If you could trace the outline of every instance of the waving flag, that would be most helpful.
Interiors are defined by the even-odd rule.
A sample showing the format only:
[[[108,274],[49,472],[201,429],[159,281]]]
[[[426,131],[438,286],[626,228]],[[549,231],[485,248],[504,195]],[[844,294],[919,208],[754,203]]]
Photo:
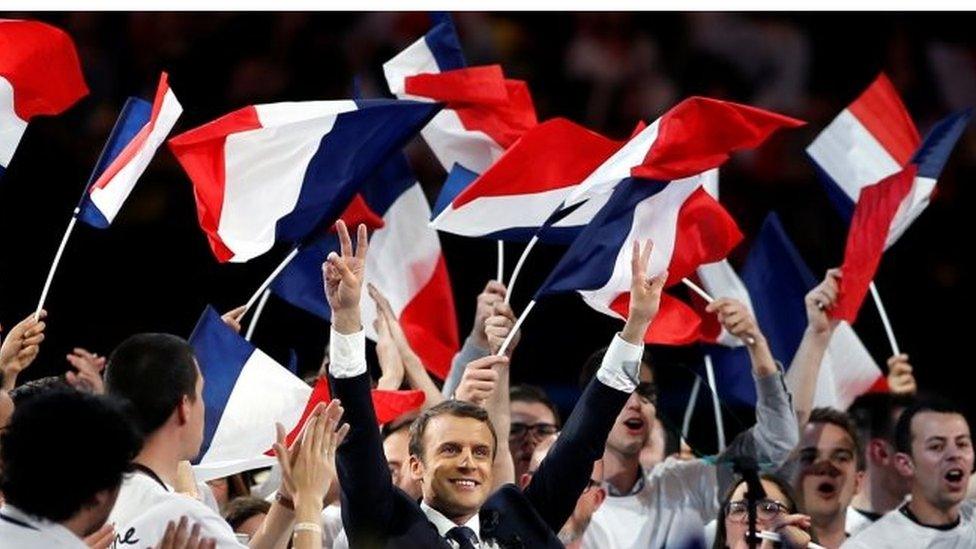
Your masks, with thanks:
[[[74,43],[66,33],[56,27],[35,21],[0,20],[0,177],[4,173],[31,118],[38,115],[57,115],[67,109],[88,93]]]
[[[848,233],[838,301],[831,313],[833,317],[853,323],[866,295],[883,253],[904,231],[908,225],[927,203],[930,194],[955,145],[970,120],[971,109],[952,114],[935,125],[905,167],[880,181],[861,190]]]
[[[467,177],[458,175],[466,170],[459,167],[450,173],[436,208],[437,214],[431,225],[437,229],[459,235],[517,241],[529,240],[560,206],[570,191],[620,148],[621,143],[606,138],[566,119],[557,118],[545,122],[530,130],[479,177],[471,171]],[[595,215],[596,211],[587,206],[557,222],[544,235],[548,241],[569,243],[579,232],[579,228]],[[453,195],[453,200],[444,201],[446,195]]]
[[[596,170],[571,191],[566,199],[566,207],[572,206],[597,195],[608,195],[618,183],[632,177],[663,181],[687,178],[717,167],[726,161],[733,152],[757,147],[778,129],[803,126],[803,121],[744,105],[702,97],[691,97],[678,104],[653,123],[640,131]]]
[[[633,177],[661,181],[689,178],[717,167],[733,152],[758,146],[778,128],[801,126],[801,121],[742,105],[694,96],[680,103],[649,126],[641,128],[623,145],[600,136],[567,121],[551,120],[530,131],[487,171],[447,205],[434,221],[434,226],[442,230],[473,236],[487,236],[512,240],[525,240],[535,235],[544,241],[569,243],[590,222],[609,198],[617,184]]]
[[[269,104],[246,107],[171,139],[169,145],[193,183],[200,223],[218,260],[244,262],[266,252],[278,241],[300,242],[316,229],[333,222],[350,201],[364,180],[371,176],[392,153],[399,150],[440,108],[439,104],[391,100],[344,100]]]
[[[590,307],[611,316],[625,318],[628,312],[630,280],[631,242],[651,239],[654,244],[648,269],[649,274],[669,270],[669,285],[689,275],[701,264],[714,262],[725,257],[743,237],[734,221],[724,208],[701,188],[701,175],[689,178],[666,182],[628,178],[618,184],[607,202],[572,244],[536,295],[536,299],[551,293],[578,291]],[[654,320],[645,340],[652,343],[686,344],[699,339],[698,316],[684,305],[684,313]],[[668,318],[677,321],[676,325],[663,326]]]
[[[534,107],[526,84],[521,81],[505,79],[499,66],[468,68],[461,49],[455,28],[449,16],[445,16],[423,37],[384,64],[383,69],[391,93],[400,98],[443,102],[447,104],[420,133],[446,171],[451,172],[457,166],[469,172],[482,173],[523,133],[537,123]]]
[[[402,154],[397,154],[361,189],[367,214],[361,209],[346,212],[343,217],[352,228],[359,222],[365,222],[372,233],[366,269],[366,281],[377,287],[388,299],[403,328],[408,340],[427,368],[436,376],[444,379],[459,344],[453,297],[449,278],[436,231],[427,226],[430,210],[423,192]],[[324,285],[321,266],[329,252],[339,250],[338,238],[330,232],[306,246],[275,280],[270,287],[273,292],[290,303],[326,320],[330,319],[330,309],[323,292]],[[370,301],[362,302],[362,314],[367,336],[375,341],[376,335],[372,328],[376,309]]]
[[[290,430],[290,439],[297,435],[316,403],[329,401],[327,387],[317,386],[315,390],[263,352],[253,346],[224,324],[217,312],[208,305],[189,339],[205,381],[203,395],[205,406],[204,438],[200,453],[194,464],[198,480],[208,480],[271,464],[276,460],[269,452],[275,440],[275,422],[280,423]],[[398,395],[382,394],[373,398],[378,399],[387,415],[377,419],[389,421],[398,415],[419,407],[423,400],[422,391],[408,391]]]
[[[741,276],[750,297],[757,320],[766,338],[774,357],[789,366],[798,348],[807,324],[804,297],[818,282],[793,245],[776,214],[770,214],[766,218],[741,271]],[[835,329],[821,365],[814,398],[814,406],[829,406],[844,410],[859,394],[884,386],[884,375],[848,323],[841,321]],[[716,384],[723,397],[752,407],[756,401],[755,387],[750,375],[745,375],[751,368],[747,349],[742,348],[712,347],[708,350],[715,366]]]
[[[130,193],[181,114],[182,107],[168,84],[168,75],[164,72],[161,76],[153,104],[134,96],[128,99],[105,146],[104,150],[93,172],[90,185],[81,199],[79,219],[96,228],[107,228],[112,222]]]

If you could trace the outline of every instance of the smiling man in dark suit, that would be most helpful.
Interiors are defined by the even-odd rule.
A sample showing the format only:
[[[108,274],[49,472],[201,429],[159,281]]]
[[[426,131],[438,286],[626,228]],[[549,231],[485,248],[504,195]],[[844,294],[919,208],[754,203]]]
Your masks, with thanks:
[[[598,372],[584,392],[558,439],[524,491],[509,483],[492,493],[493,465],[498,439],[484,409],[451,399],[424,412],[412,426],[410,446],[411,474],[422,483],[422,500],[419,504],[393,485],[385,460],[370,396],[370,380],[365,361],[365,342],[360,311],[360,298],[366,263],[367,241],[365,226],[359,226],[355,252],[346,226],[337,222],[342,254],[331,253],[323,267],[327,299],[333,311],[329,370],[336,398],[341,399],[351,429],[337,456],[342,498],[343,523],[352,547],[451,547],[465,549],[504,547],[562,547],[555,534],[570,516],[580,494],[588,484],[594,461],[600,458],[610,429],[637,384],[637,370],[643,349],[643,336],[657,312],[666,273],[650,279],[644,275],[651,249],[650,242],[642,249],[635,242],[633,251],[630,314],[623,330],[614,336]],[[508,357],[484,358],[504,367]]]

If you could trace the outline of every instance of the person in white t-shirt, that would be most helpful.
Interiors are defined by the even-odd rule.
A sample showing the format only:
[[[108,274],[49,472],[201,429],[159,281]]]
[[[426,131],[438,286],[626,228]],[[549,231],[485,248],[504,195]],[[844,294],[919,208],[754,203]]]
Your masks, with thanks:
[[[641,383],[617,419],[608,439],[603,457],[604,481],[607,497],[593,516],[583,538],[583,547],[597,549],[681,547],[702,539],[704,526],[718,514],[720,490],[732,482],[732,467],[718,466],[711,460],[697,459],[686,461],[669,458],[646,471],[640,467],[640,455],[650,434],[655,412],[652,393],[644,379],[647,360],[642,362]],[[733,335],[753,342],[748,348],[757,390],[757,425],[735,438],[718,460],[724,462],[737,455],[753,456],[766,464],[778,467],[786,460],[798,441],[797,421],[783,377],[755,320],[744,305],[731,299],[719,299],[709,305],[709,311],[717,313],[718,319]]]
[[[217,547],[243,547],[226,521],[213,509],[191,497],[174,492],[181,460],[191,460],[199,453],[203,438],[204,422],[203,378],[190,345],[182,338],[166,334],[138,334],[127,339],[114,350],[108,361],[105,380],[107,393],[125,398],[130,404],[132,418],[145,436],[144,446],[133,462],[134,473],[124,480],[117,502],[109,518],[116,526],[116,548],[143,547],[148,539],[161,537],[168,523],[183,516],[200,526],[202,536],[215,539]],[[284,482],[260,529],[250,540],[249,547],[277,547],[286,544],[298,512],[308,511],[297,504],[303,495],[298,493],[292,501],[289,485],[296,483],[282,471]],[[318,506],[311,520],[299,520],[303,526],[321,533],[318,516],[321,511],[323,492],[312,505]],[[320,487],[311,482],[324,482],[327,489],[335,475],[330,478],[309,478],[302,486],[307,493],[318,492]],[[291,450],[285,450],[291,463],[301,457],[302,445],[298,444]],[[325,414],[325,408],[320,406],[309,421]]]
[[[124,473],[140,447],[140,438],[119,404],[110,399],[69,389],[59,389],[44,392],[22,403],[14,413],[0,440],[0,460],[4,465],[0,478],[0,489],[7,499],[0,511],[0,549],[87,548],[83,539],[101,530],[116,500]],[[158,543],[157,539],[145,539],[144,546]]]
[[[911,479],[910,501],[891,511],[842,545],[846,549],[872,548],[877,549],[910,547],[947,549],[976,547],[976,524],[973,517],[976,501],[967,498],[974,457],[970,429],[966,419],[955,405],[939,400],[922,400],[908,407],[899,418],[895,430],[896,450],[896,466],[901,474]]]

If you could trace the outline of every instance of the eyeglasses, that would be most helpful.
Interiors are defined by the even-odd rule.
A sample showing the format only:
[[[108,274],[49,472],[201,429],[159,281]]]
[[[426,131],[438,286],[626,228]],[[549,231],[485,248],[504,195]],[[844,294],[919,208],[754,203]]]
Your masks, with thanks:
[[[764,499],[757,502],[757,517],[762,520],[769,521],[773,520],[778,516],[789,512],[788,507],[782,503],[774,500]],[[726,509],[726,518],[734,522],[745,523],[748,519],[748,504],[746,500],[737,500],[728,502]]]
[[[547,423],[537,423],[531,425],[514,421],[510,426],[510,438],[521,438],[531,433],[537,438],[542,438],[546,436],[552,435],[558,432],[558,428],[555,424]]]
[[[648,403],[657,405],[657,390],[656,385],[652,382],[639,382],[635,391],[641,399]]]

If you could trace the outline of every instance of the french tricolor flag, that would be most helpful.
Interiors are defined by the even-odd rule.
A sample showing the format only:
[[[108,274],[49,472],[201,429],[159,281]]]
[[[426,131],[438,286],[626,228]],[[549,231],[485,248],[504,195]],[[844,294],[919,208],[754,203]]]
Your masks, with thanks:
[[[483,172],[526,131],[538,123],[528,86],[522,81],[505,79],[500,66],[467,67],[453,23],[446,15],[424,36],[383,65],[383,69],[391,93],[400,98],[443,102],[447,106],[420,132],[442,166],[456,178],[463,174]]]
[[[486,172],[443,208],[432,224],[439,229],[471,236],[485,236],[518,240],[534,235],[544,241],[569,243],[590,222],[607,201],[618,183],[633,178],[661,181],[691,178],[719,166],[734,152],[756,147],[778,129],[803,125],[801,121],[744,105],[701,97],[692,97],[681,102],[649,126],[642,127],[624,144],[612,141],[567,121],[557,119],[546,122],[529,131]]]
[[[353,198],[362,182],[373,174],[391,154],[401,149],[441,108],[438,103],[395,100],[338,100],[266,104],[246,107],[171,139],[169,145],[193,183],[199,221],[219,261],[245,262],[266,252],[278,241],[299,243],[315,230],[334,221]]]
[[[41,22],[0,19],[0,177],[6,170],[30,120],[36,115],[58,115],[88,94],[74,42],[65,32],[53,26]]]
[[[370,252],[367,256],[366,282],[371,283],[387,297],[412,347],[432,374],[443,379],[459,346],[456,317],[450,281],[437,233],[427,226],[430,210],[422,189],[411,171],[404,154],[396,154],[360,190],[362,198],[358,197],[342,216],[350,227],[364,222],[371,231]],[[274,281],[270,287],[273,292],[290,303],[329,321],[331,312],[323,292],[322,264],[329,252],[340,249],[337,238],[331,230],[305,247]],[[375,308],[372,303],[364,302],[361,307],[367,338],[376,339],[373,327]]]
[[[131,96],[124,106],[92,174],[91,183],[81,198],[79,219],[96,228],[106,228],[111,224],[127,198],[151,161],[156,151],[169,134],[182,112],[182,107],[168,84],[168,74],[162,73],[153,103]]]
[[[807,327],[804,296],[819,283],[791,241],[777,215],[773,212],[767,216],[752,246],[740,272],[741,282],[774,357],[789,367]],[[814,406],[829,406],[843,410],[860,394],[886,387],[884,374],[848,323],[843,321],[836,326],[821,364],[814,395]],[[714,346],[707,350],[714,364],[717,388],[723,397],[740,404],[754,406],[756,401],[755,385],[751,378],[742,374],[749,371],[750,360],[746,349]],[[741,297],[723,295],[717,287],[712,295],[716,297]]]
[[[289,432],[289,441],[299,434],[306,419],[317,403],[330,401],[327,383],[323,377],[314,389],[228,327],[212,307],[207,307],[189,339],[204,379],[205,425],[201,452],[193,464],[198,480],[208,480],[259,467],[269,466],[275,462],[271,449],[276,437],[275,423],[281,423]],[[422,391],[374,391],[373,399],[378,413],[378,421],[384,423],[419,407],[424,399]]]
[[[617,183],[608,201],[574,241],[536,295],[535,300],[552,293],[578,291],[589,306],[612,317],[626,318],[629,310],[630,268],[632,242],[651,239],[654,244],[647,272],[656,274],[668,269],[670,286],[691,274],[699,265],[721,260],[741,241],[742,235],[734,221],[721,205],[701,188],[702,176],[694,176],[673,181],[661,181],[626,178]],[[665,344],[688,344],[700,340],[700,317],[689,307],[664,294],[661,311],[645,335],[645,342]]]
[[[951,153],[971,118],[971,108],[951,115],[936,124],[903,168],[875,183],[861,188],[848,232],[838,299],[831,313],[832,317],[854,322],[876,272],[884,251],[890,247],[928,203],[929,197]]]

